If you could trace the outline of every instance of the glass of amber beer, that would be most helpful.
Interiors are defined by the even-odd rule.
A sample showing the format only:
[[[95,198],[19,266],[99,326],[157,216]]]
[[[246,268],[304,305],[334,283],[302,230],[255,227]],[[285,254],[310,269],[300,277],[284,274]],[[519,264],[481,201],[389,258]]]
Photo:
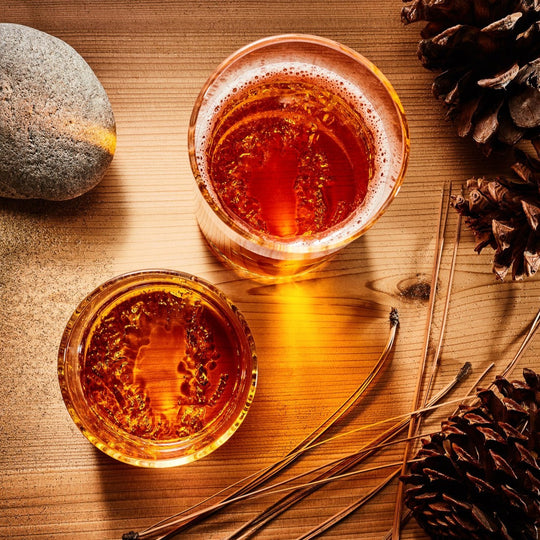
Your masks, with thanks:
[[[191,165],[198,188],[197,217],[202,232],[214,253],[242,275],[264,281],[283,281],[315,268],[369,229],[385,210],[399,190],[408,161],[409,141],[407,122],[397,94],[384,76],[372,63],[356,52],[338,43],[316,36],[290,34],[265,38],[244,47],[223,62],[205,84],[196,101],[190,121],[188,142]]]

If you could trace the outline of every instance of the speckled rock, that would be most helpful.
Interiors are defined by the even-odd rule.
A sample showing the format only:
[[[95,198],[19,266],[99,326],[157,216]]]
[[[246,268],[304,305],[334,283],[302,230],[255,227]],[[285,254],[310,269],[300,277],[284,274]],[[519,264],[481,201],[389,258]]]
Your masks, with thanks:
[[[115,119],[106,92],[89,66],[75,50],[64,42],[43,32],[21,25],[0,23],[0,196],[15,198],[39,198],[53,200],[71,199],[93,188],[102,178],[113,157],[116,145]]]

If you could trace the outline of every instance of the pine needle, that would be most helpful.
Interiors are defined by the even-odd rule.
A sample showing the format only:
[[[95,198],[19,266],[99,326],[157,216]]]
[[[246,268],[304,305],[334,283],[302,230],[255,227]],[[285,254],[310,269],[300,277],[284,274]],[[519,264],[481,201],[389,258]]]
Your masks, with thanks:
[[[186,515],[187,511],[181,512],[157,523],[138,534],[137,538],[142,539],[148,538],[165,528],[174,527],[175,534],[199,522],[219,508],[226,505],[227,501],[254,490],[259,486],[274,477],[291,464],[302,454],[310,448],[329,429],[349,412],[358,402],[387,361],[394,344],[399,322],[398,309],[392,308],[389,315],[390,331],[386,344],[377,362],[368,375],[354,392],[322,423],[316,428],[283,459],[245,479],[246,483],[237,489],[221,501],[222,506],[213,505],[204,512],[196,512]],[[194,506],[188,510],[192,510],[213,499],[224,491],[224,490]],[[229,486],[225,491],[242,483],[242,481]]]
[[[372,490],[349,506],[309,531],[305,534],[297,538],[296,540],[312,540],[326,531],[341,521],[369,501],[390,483],[395,478],[399,475],[401,468],[397,468]]]
[[[449,205],[449,199],[452,187],[450,183],[448,194],[446,192],[446,186],[442,189],[439,211],[439,220],[437,234],[435,254],[432,271],[429,312],[426,322],[426,327],[424,337],[424,343],[423,356],[418,369],[417,380],[411,409],[417,409],[420,405],[422,384],[424,380],[426,371],[431,329],[434,314],[436,293],[442,257]],[[392,536],[394,540],[399,540],[400,536],[400,529],[403,492],[403,484],[398,484],[394,514],[393,528],[393,532]],[[403,455],[403,460],[401,474],[405,474],[408,458],[410,451],[410,444],[406,444]],[[413,417],[409,425],[408,435],[411,436],[415,433],[417,421]]]
[[[529,330],[522,343],[520,347],[512,360],[507,366],[501,374],[502,377],[507,377],[511,372],[517,363],[522,354],[526,351],[532,339],[540,327],[540,309],[536,316],[530,325]]]
[[[338,523],[362,506],[372,498],[385,487],[396,476],[402,471],[398,469],[385,479],[370,492],[363,496],[348,507],[342,510],[327,520],[308,532],[306,538],[314,538]],[[467,362],[459,371],[453,381],[450,383],[431,399],[427,406],[429,411],[441,406],[448,405],[449,402],[445,402],[438,405],[435,404],[446,395],[460,382],[471,373],[471,364]],[[385,440],[390,440],[408,425],[410,417],[408,418],[386,431],[381,438]],[[373,441],[366,446],[370,449],[376,448]],[[392,441],[396,443],[413,440],[408,438],[401,441]],[[423,434],[412,439],[428,436],[427,434]],[[421,411],[417,411],[416,414],[421,414]]]
[[[291,481],[318,471],[322,469],[359,456],[365,458],[372,454],[376,449],[387,446],[387,442],[407,425],[411,417],[452,404],[463,401],[467,396],[435,404],[432,400],[428,406],[410,413],[406,413],[369,424],[314,444],[307,449],[311,449],[341,437],[376,427],[385,423],[400,420],[399,424],[393,426],[376,439],[354,453],[334,461],[318,467],[289,480]],[[145,538],[156,538],[163,540],[171,537],[177,534],[177,529],[164,533],[169,529],[177,524],[181,525],[185,519],[189,522],[197,516],[206,517],[205,512],[218,510],[230,503],[240,500],[248,499],[260,491],[254,491],[238,496],[233,496],[210,507],[184,516],[185,511],[163,520],[151,527],[140,533],[131,532],[124,535],[124,540],[141,540]],[[463,367],[454,381],[447,386],[448,391],[456,384],[456,380],[465,376],[468,370]],[[442,398],[447,392],[440,392],[438,399]],[[406,440],[400,440],[395,443],[403,442]],[[163,533],[165,536],[155,536]],[[421,434],[425,436],[430,434]],[[273,486],[281,485],[281,483]],[[305,485],[303,487],[310,487]]]
[[[393,462],[395,463],[382,464],[359,470],[331,476],[298,485],[296,484],[290,486],[286,485],[297,479],[297,477],[287,479],[277,483],[220,502],[212,506],[211,510],[216,511],[232,503],[240,502],[246,499],[255,499],[263,496],[274,495],[301,489],[320,486],[336,481],[342,480],[363,474],[398,466],[401,462]],[[123,535],[123,540],[139,540],[143,537],[139,533],[131,532]],[[156,540],[167,540],[178,534],[177,531],[170,531],[164,535],[156,538]],[[208,509],[204,509],[195,513],[192,517],[199,516],[205,516]],[[421,461],[418,459],[413,459],[411,462]]]
[[[462,218],[460,214],[458,217],[451,264],[448,281],[447,290],[443,312],[437,347],[433,359],[433,365],[432,370],[425,395],[426,395],[425,402],[426,403],[432,390],[440,363],[440,356],[445,333],[449,310],[449,306],[454,277],[461,231],[461,226]]]
[[[342,473],[357,465],[373,454],[380,448],[385,446],[408,425],[412,415],[406,414],[355,429],[350,430],[343,434],[339,434],[322,442],[326,443],[343,436],[347,436],[367,428],[391,421],[402,420],[368,443],[359,451],[354,454],[341,459],[331,470],[321,475],[321,479],[328,475]],[[260,514],[246,523],[226,539],[228,540],[239,540],[251,536],[269,522],[289,508],[315,491],[318,487],[313,487],[287,495],[266,509]],[[420,414],[449,403],[436,405],[436,401],[441,399],[460,381],[470,372],[470,364],[466,364],[459,372],[451,383],[442,391],[423,410],[415,411],[414,415]],[[411,440],[406,438],[403,442]]]

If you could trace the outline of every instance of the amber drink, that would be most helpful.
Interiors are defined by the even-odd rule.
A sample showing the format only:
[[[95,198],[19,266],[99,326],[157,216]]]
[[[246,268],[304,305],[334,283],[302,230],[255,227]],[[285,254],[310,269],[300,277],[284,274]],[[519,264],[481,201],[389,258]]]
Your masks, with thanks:
[[[91,442],[113,457],[136,465],[160,467],[181,464],[204,456],[224,442],[239,426],[253,397],[256,379],[256,360],[253,342],[247,325],[236,309],[217,289],[195,277],[171,271],[145,271],[125,275],[108,282],[91,294],[75,312],[65,331],[59,354],[59,379],[66,405],[74,420]]]
[[[241,49],[220,66],[204,87],[195,105],[189,130],[189,148],[192,168],[199,188],[197,215],[200,227],[213,251],[243,275],[273,281],[290,278],[315,267],[367,230],[382,213],[398,191],[405,170],[408,153],[408,133],[404,114],[395,92],[375,66],[355,52],[335,42],[314,36],[287,35],[267,38]]]

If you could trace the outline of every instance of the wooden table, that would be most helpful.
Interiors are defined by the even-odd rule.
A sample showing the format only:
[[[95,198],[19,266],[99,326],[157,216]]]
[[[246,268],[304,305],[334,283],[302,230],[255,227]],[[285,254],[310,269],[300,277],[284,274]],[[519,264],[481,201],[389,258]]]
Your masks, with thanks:
[[[0,537],[5,538],[120,538],[123,532],[138,530],[191,505],[283,456],[337,407],[353,391],[373,366],[386,341],[390,306],[398,307],[401,324],[391,362],[348,418],[330,433],[334,434],[410,411],[422,351],[429,302],[421,295],[409,294],[416,284],[430,281],[442,185],[452,179],[458,187],[466,177],[500,170],[500,162],[485,160],[469,142],[458,139],[430,91],[432,75],[421,67],[415,55],[420,26],[402,27],[399,1],[330,1],[326,0],[224,1],[4,1],[0,7],[0,20],[33,26],[67,41],[89,62],[108,92],[117,119],[118,145],[113,163],[102,183],[89,194],[65,203],[0,199],[0,377],[2,390],[0,394]],[[316,34],[338,40],[370,58],[388,76],[401,98],[410,123],[412,144],[410,164],[402,190],[390,209],[369,233],[345,249],[330,264],[296,283],[270,286],[240,279],[214,259],[202,239],[193,214],[193,183],[186,146],[188,120],[196,94],[215,66],[238,47],[264,36],[292,32]],[[150,267],[172,268],[199,275],[220,287],[241,308],[253,331],[259,355],[259,382],[255,401],[243,425],[228,443],[199,462],[168,470],[139,469],[115,461],[93,448],[79,432],[65,409],[57,382],[57,349],[66,321],[84,296],[103,281],[123,272]],[[436,390],[448,384],[464,361],[472,361],[474,374],[452,397],[459,397],[490,362],[496,362],[492,377],[509,362],[539,306],[540,280],[496,282],[490,271],[491,252],[475,256],[471,234],[462,232]],[[329,485],[263,529],[260,538],[294,538],[361,496],[389,473],[388,468]],[[328,538],[381,539],[391,525],[396,493],[396,481],[354,515],[327,533]],[[269,497],[233,506],[187,534],[185,538],[222,538],[276,498]],[[379,426],[349,436],[314,451],[293,468],[299,473],[357,448],[382,430]],[[451,210],[433,324],[435,338],[439,329],[457,217]],[[401,461],[404,447],[398,444],[366,462],[364,467]],[[524,365],[540,370],[538,340],[519,363],[516,377]],[[411,522],[403,529],[403,538],[426,538],[417,526]],[[424,430],[434,430],[450,407],[424,421]]]

